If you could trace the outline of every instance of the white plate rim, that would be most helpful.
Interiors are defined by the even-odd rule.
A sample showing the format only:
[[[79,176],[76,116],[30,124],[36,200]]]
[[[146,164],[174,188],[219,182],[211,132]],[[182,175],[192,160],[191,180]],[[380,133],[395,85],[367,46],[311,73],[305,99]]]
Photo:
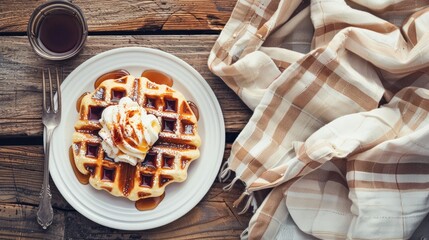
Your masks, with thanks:
[[[149,54],[157,55],[161,57],[177,63],[181,70],[185,71],[192,75],[197,82],[204,90],[207,98],[210,102],[212,106],[206,106],[214,110],[214,117],[213,121],[218,125],[212,127],[218,130],[218,136],[207,136],[211,138],[217,137],[218,143],[216,155],[212,158],[216,159],[214,171],[209,172],[204,185],[200,186],[201,190],[182,206],[174,213],[151,222],[150,223],[132,222],[120,223],[115,216],[101,216],[93,212],[75,197],[77,193],[71,193],[66,184],[61,177],[61,172],[55,159],[59,159],[65,155],[58,150],[60,146],[59,142],[53,139],[61,137],[59,131],[55,131],[52,140],[50,158],[51,159],[50,168],[51,177],[62,195],[73,208],[89,219],[99,224],[112,228],[124,230],[144,230],[162,226],[166,224],[170,223],[184,215],[197,205],[209,190],[215,179],[220,168],[223,156],[225,145],[225,129],[223,115],[218,101],[214,93],[208,84],[200,74],[191,66],[179,58],[171,54],[156,49],[141,47],[124,47],[106,51],[90,58],[73,70],[63,82],[61,86],[63,96],[66,89],[79,74],[82,70],[91,65],[96,63],[102,59],[126,53],[142,54],[142,56]],[[58,128],[64,125],[65,117],[63,113],[62,122]]]

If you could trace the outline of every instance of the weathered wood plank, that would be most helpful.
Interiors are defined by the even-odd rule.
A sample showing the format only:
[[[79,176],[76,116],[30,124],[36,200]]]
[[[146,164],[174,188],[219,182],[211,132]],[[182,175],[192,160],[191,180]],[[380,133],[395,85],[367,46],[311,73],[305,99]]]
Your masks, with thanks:
[[[54,217],[52,225],[47,230],[43,230],[37,222],[36,219],[37,207],[18,204],[0,204],[0,238],[3,239],[63,239],[65,231],[65,214],[68,212],[54,210]]]
[[[42,146],[15,146],[11,147],[0,147],[0,204],[24,204],[37,205],[39,202],[39,195],[43,177],[43,164],[44,158]],[[56,187],[51,180],[51,188],[53,196],[52,203],[55,208],[72,210],[73,209],[63,198]]]
[[[140,46],[160,49],[173,54],[184,60],[194,67],[207,81],[217,96],[222,108],[227,132],[240,132],[251,116],[251,112],[237,96],[225,85],[223,81],[211,73],[207,66],[207,59],[210,51],[218,35],[207,35],[191,36],[187,35],[155,36],[97,36],[89,37],[86,46],[79,55],[67,61],[55,62],[45,60],[37,56],[32,50],[26,37],[0,37],[0,44],[0,136],[42,136],[41,111],[42,89],[40,68],[54,64],[63,66],[65,75],[67,75],[80,64],[96,54],[115,48],[129,46]]]
[[[144,31],[167,30],[221,30],[229,18],[236,1],[224,0],[166,0],[148,1],[130,0],[124,1],[116,0],[96,1],[74,0],[73,2],[81,8],[87,20],[89,31],[95,32],[108,31]],[[18,0],[0,1],[0,32],[26,32],[28,21],[33,10],[39,5],[46,1],[40,0],[34,1]]]

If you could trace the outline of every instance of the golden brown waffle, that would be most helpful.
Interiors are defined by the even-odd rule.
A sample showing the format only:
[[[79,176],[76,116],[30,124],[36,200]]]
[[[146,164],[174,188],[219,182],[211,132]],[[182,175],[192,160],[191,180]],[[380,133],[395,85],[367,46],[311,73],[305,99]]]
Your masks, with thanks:
[[[186,100],[181,93],[165,85],[158,85],[143,77],[135,78],[129,75],[118,79],[105,80],[91,93],[83,97],[80,105],[79,118],[76,123],[72,141],[73,156],[78,170],[84,174],[90,174],[89,181],[94,188],[105,190],[116,196],[122,196],[134,201],[143,198],[159,196],[163,194],[166,186],[173,182],[183,182],[187,177],[187,171],[189,164],[199,156],[199,147],[201,142],[198,132],[197,119]],[[148,113],[154,115],[160,120],[161,128],[158,141],[154,144],[143,161],[135,166],[125,163],[117,163],[107,156],[101,146],[102,139],[98,136],[98,132],[101,128],[99,121],[103,109],[110,105],[117,104],[120,99],[126,95],[145,108]]]

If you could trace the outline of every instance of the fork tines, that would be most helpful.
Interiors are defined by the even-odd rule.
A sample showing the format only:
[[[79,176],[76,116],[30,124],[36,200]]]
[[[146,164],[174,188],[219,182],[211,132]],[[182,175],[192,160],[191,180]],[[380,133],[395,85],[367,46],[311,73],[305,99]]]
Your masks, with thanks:
[[[57,107],[55,110],[55,104],[53,87],[53,83],[51,73],[51,69],[49,68],[45,68],[47,69],[42,69],[42,76],[43,80],[42,84],[43,88],[43,108],[44,112],[51,112],[52,108],[54,113],[58,112],[61,107],[61,101],[59,101],[61,98],[60,76],[59,73],[58,68],[55,68],[56,78],[57,102]],[[46,70],[48,74],[49,84],[49,92],[50,104],[51,105],[47,106],[46,101],[46,81],[45,72]],[[61,77],[62,75],[62,67],[61,70]]]

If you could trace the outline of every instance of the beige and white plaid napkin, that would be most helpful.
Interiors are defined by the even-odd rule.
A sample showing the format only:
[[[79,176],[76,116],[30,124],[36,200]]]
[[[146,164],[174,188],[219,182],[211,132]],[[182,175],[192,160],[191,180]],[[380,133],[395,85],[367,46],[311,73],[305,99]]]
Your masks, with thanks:
[[[226,167],[220,174],[225,179],[232,170],[237,175],[227,188],[231,188],[238,179],[245,183],[246,189],[243,195],[245,210],[254,202],[254,193],[263,189],[272,189],[255,213],[242,237],[252,239],[386,239],[405,239],[410,237],[429,211],[429,62],[429,1],[381,0],[314,0],[310,1],[290,0],[239,0],[229,21],[220,35],[211,52],[208,63],[210,69],[223,80],[255,112],[233,145]]]

